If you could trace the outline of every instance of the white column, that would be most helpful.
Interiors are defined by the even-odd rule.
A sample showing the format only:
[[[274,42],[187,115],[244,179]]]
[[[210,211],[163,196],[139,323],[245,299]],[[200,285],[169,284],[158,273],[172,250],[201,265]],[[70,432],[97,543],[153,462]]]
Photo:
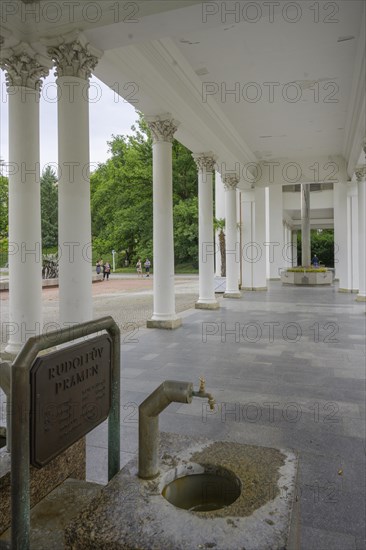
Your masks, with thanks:
[[[366,210],[366,167],[364,166],[356,169],[356,173],[358,192],[358,252],[359,274],[359,289],[357,297],[357,301],[366,301],[366,226],[365,222]]]
[[[238,268],[241,253],[237,225],[237,220],[236,216],[237,212],[236,205],[236,190],[239,180],[238,176],[232,174],[223,176],[223,181],[225,189],[225,207],[226,229],[226,289],[224,295],[225,298],[240,298],[241,294],[239,290],[238,281]]]
[[[287,267],[291,267],[292,265],[293,258],[292,241],[292,233],[291,228],[287,222],[286,225],[286,236],[284,252],[283,251],[285,262]]]
[[[255,202],[254,190],[244,191],[241,194],[241,211],[242,217],[241,216],[242,265],[242,276],[241,283],[242,289],[246,291],[253,290],[254,283],[253,282],[253,263],[252,259],[253,251],[253,243],[255,239],[255,226],[254,228],[255,216],[254,211],[255,205],[254,200]]]
[[[302,266],[306,267],[311,265],[311,258],[310,221],[310,184],[301,184],[301,228],[302,260]]]
[[[266,269],[266,250],[264,244],[266,240],[266,208],[265,201],[266,192],[265,188],[255,188],[255,215],[254,226],[255,230],[254,241],[256,245],[256,252],[255,259],[253,256],[253,290],[267,290]]]
[[[225,192],[223,183],[221,178],[221,174],[216,171],[215,174],[215,219],[220,220],[225,219]],[[216,268],[215,270],[216,276],[221,277],[221,268],[222,264],[220,246],[219,235],[220,231],[216,231],[215,238],[216,263]]]
[[[358,191],[356,182],[349,182],[347,185],[347,267],[348,265],[347,274],[347,279],[348,283],[347,288],[348,291],[354,293],[358,292],[359,282],[358,280],[359,276],[359,270],[358,255],[359,251],[358,244]]]
[[[88,98],[89,80],[92,69],[97,65],[99,52],[93,49],[79,37],[75,40],[49,49],[49,54],[55,62],[58,88],[58,139],[59,171],[58,194],[59,230],[59,280],[60,322],[62,327],[90,320],[92,319],[91,218],[90,208],[89,147],[89,103]]]
[[[176,314],[175,309],[174,278],[174,248],[173,225],[172,178],[172,142],[178,123],[172,119],[170,115],[166,114],[158,117],[145,117],[153,136],[153,263],[153,284],[154,302],[152,319],[147,321],[147,327],[173,329],[179,327],[182,321]]]
[[[9,337],[5,351],[13,356],[18,353],[27,339],[42,332],[42,252],[41,229],[40,190],[39,108],[39,98],[42,78],[48,74],[49,69],[38,62],[36,53],[27,44],[19,44],[15,49],[2,51],[0,67],[6,71],[9,106],[9,160],[11,171],[9,178],[9,325],[6,330]]]
[[[282,185],[270,185],[268,189],[269,203],[268,212],[269,210],[269,240],[266,244],[267,250],[268,250],[270,271],[270,280],[280,280],[279,269],[285,267],[283,255],[283,249],[284,245],[283,238],[283,208]]]
[[[291,235],[292,249],[292,265],[293,267],[297,267],[297,261],[298,263],[297,254],[297,231],[295,230],[293,230]]]
[[[214,278],[214,255],[215,249],[214,240],[213,217],[213,198],[212,177],[215,163],[215,159],[209,153],[205,154],[192,155],[195,161],[198,169],[199,220],[199,298],[195,305],[196,309],[217,309],[219,305],[215,297]]]
[[[335,278],[339,280],[339,291],[348,292],[348,271],[347,248],[348,244],[347,233],[347,185],[340,182],[339,183],[334,184],[333,194],[334,202],[334,247],[335,269]]]

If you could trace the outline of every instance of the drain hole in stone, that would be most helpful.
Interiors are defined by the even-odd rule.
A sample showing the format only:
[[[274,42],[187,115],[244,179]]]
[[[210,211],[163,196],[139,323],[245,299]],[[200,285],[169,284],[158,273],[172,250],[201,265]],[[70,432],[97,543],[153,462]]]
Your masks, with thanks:
[[[230,477],[212,473],[191,474],[176,479],[163,488],[162,494],[167,501],[179,508],[197,512],[203,512],[221,509],[233,503],[239,497],[241,492],[239,479],[231,473]]]

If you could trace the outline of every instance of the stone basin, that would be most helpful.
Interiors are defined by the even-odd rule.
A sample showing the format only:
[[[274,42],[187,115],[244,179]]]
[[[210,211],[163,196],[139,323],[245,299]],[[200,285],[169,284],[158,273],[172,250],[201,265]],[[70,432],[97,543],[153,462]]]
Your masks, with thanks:
[[[195,438],[173,434],[161,433],[160,448],[160,473],[154,480],[144,480],[137,477],[138,466],[137,458],[132,460],[104,487],[99,496],[95,498],[65,530],[66,549],[78,550],[133,549],[146,550],[191,550],[202,548],[213,548],[217,550],[270,550],[284,548],[287,542],[294,494],[297,457],[292,451],[267,448],[222,441],[216,442],[201,438]],[[225,504],[214,510],[198,511],[183,509],[167,501],[162,494],[165,488],[172,482],[190,474],[209,473],[221,474],[225,469],[240,486],[239,496],[229,504]]]

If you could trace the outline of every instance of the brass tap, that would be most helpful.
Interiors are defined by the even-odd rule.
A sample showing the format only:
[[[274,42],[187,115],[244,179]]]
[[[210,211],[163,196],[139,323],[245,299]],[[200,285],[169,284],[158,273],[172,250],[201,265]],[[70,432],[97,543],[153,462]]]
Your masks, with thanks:
[[[205,387],[205,379],[202,377],[200,377],[199,380],[200,383],[198,391],[194,391],[192,392],[192,396],[194,396],[208,399],[208,403],[210,407],[211,410],[214,410],[215,402],[214,398],[211,394],[206,392]]]

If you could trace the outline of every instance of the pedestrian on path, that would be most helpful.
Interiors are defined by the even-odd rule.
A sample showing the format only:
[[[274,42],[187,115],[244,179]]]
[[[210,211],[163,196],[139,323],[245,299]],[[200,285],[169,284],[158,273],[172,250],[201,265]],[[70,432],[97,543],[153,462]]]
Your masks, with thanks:
[[[150,260],[147,257],[146,260],[144,264],[146,275],[146,277],[149,277],[150,268],[151,264]]]
[[[138,259],[138,261],[136,265],[137,273],[138,277],[143,277],[142,270],[142,266],[141,259]]]
[[[104,264],[103,265],[103,280],[107,279],[108,282],[109,278],[109,277],[111,269],[110,263],[108,261]]]

